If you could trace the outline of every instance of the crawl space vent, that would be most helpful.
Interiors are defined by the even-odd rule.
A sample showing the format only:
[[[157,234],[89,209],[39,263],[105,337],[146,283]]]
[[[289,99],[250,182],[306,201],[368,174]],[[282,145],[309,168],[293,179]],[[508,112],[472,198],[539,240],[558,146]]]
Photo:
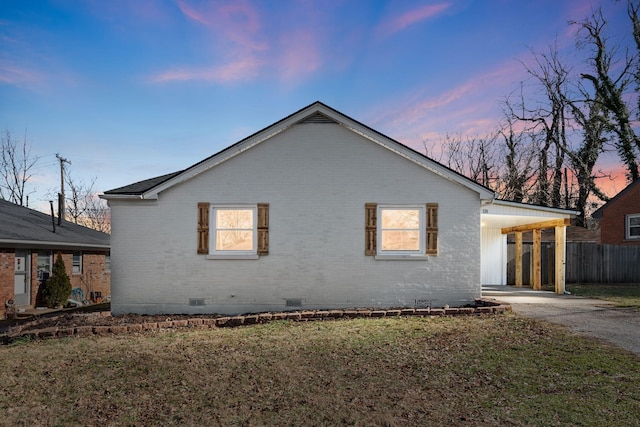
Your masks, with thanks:
[[[416,299],[415,302],[415,308],[431,308],[431,300],[429,299]]]
[[[300,299],[286,299],[285,302],[286,302],[285,305],[287,307],[301,307],[302,305],[302,300]]]
[[[203,298],[196,298],[194,299],[189,299],[189,305],[192,306],[205,306],[205,299]]]

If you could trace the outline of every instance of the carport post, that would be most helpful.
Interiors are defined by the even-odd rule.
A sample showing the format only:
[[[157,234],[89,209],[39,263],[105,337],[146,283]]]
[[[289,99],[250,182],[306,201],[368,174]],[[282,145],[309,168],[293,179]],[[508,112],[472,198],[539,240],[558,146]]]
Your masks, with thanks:
[[[533,272],[533,284],[532,286],[534,290],[541,290],[541,229],[533,229],[533,267],[532,265]]]
[[[523,233],[518,230],[515,234],[516,251],[515,258],[516,265],[515,266],[515,283],[516,287],[521,288],[523,284],[523,266],[522,262],[523,254],[523,250],[522,243]]]
[[[566,252],[566,226],[556,226],[555,229],[555,294],[565,294],[565,274]]]

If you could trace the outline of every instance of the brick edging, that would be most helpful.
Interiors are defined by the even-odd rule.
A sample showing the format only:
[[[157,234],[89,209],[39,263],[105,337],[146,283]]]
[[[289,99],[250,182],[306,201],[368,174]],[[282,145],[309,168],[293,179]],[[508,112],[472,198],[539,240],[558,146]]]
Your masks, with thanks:
[[[484,299],[476,299],[476,307],[434,308],[406,308],[379,310],[369,309],[321,310],[297,311],[251,314],[235,316],[227,316],[215,318],[201,318],[195,317],[188,319],[170,320],[155,322],[134,323],[127,325],[95,326],[79,326],[64,328],[53,327],[29,331],[0,337],[0,343],[9,344],[21,339],[41,339],[69,337],[85,337],[95,335],[120,334],[153,330],[178,329],[182,328],[203,329],[222,327],[234,327],[246,325],[261,324],[279,320],[302,321],[320,321],[344,318],[373,318],[407,316],[428,317],[494,314],[511,311],[511,306]]]

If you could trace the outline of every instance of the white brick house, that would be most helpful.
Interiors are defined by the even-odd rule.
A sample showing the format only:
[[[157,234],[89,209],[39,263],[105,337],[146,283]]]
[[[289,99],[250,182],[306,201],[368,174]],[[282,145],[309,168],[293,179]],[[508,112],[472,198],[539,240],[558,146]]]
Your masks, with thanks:
[[[462,306],[481,296],[481,206],[494,200],[493,192],[364,125],[323,104],[318,101],[185,170],[104,192],[112,212],[112,313],[218,313],[231,314],[293,309],[368,307]]]

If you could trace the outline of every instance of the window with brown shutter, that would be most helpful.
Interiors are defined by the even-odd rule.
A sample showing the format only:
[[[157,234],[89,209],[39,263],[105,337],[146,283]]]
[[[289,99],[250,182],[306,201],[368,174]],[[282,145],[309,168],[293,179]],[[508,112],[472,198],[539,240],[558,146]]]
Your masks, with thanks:
[[[375,256],[377,251],[377,204],[373,203],[366,203],[365,206],[365,256]]]
[[[198,254],[209,254],[209,213],[210,203],[202,202],[198,204],[197,236],[198,237],[197,250]]]
[[[438,203],[427,203],[426,208],[426,255],[437,255],[438,251]]]
[[[238,205],[214,204],[200,202],[198,206],[198,239],[197,254],[208,254],[208,259],[239,259],[259,255],[269,255],[269,204],[263,203],[255,205]]]
[[[257,205],[257,221],[258,219],[257,228],[257,255],[268,255],[269,249],[269,204],[262,203]]]
[[[428,203],[424,205],[380,205],[368,202],[365,206],[365,256],[374,256],[378,259],[420,259],[426,255],[438,255],[438,203]]]

